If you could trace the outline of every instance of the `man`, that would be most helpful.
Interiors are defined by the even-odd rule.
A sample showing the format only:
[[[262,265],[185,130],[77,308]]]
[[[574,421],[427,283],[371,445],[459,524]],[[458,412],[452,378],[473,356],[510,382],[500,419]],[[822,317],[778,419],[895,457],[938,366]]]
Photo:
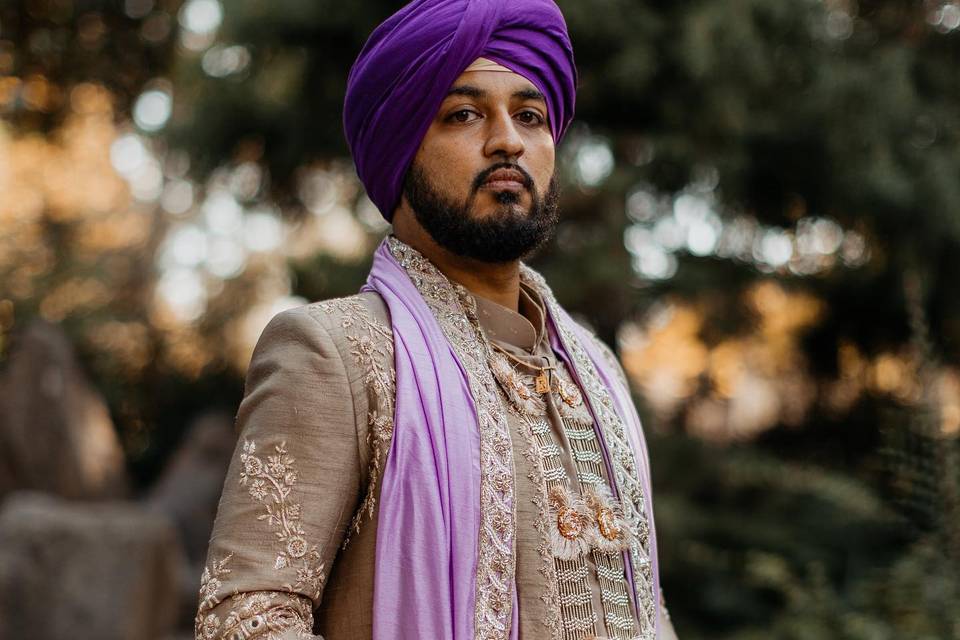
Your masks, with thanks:
[[[660,594],[646,448],[623,374],[611,352],[561,310],[543,279],[519,261],[547,240],[557,220],[555,149],[573,115],[576,71],[564,20],[551,0],[415,0],[376,29],[350,72],[343,122],[360,178],[394,230],[377,251],[367,284],[359,295],[307,305],[275,316],[263,333],[253,355],[237,420],[240,439],[227,476],[202,581],[196,625],[197,638],[458,639],[674,638]]]

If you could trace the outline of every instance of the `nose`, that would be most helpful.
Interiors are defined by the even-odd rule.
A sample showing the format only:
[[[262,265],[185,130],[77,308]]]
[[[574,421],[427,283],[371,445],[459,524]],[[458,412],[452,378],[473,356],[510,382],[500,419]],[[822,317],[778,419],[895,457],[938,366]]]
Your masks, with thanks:
[[[523,154],[525,147],[523,139],[512,117],[506,113],[500,113],[495,116],[487,118],[488,130],[484,148],[484,153],[486,157],[503,156],[507,159],[517,160]]]

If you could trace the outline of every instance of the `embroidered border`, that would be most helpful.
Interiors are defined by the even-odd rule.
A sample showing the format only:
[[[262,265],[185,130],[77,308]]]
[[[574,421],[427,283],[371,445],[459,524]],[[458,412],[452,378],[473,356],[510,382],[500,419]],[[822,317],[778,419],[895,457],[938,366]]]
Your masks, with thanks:
[[[296,638],[306,640],[312,640],[317,637],[312,634],[313,618],[309,599],[278,592],[246,592],[232,597],[233,608],[223,622],[219,640],[279,640],[283,638]],[[215,635],[219,627],[219,621],[214,614],[209,614],[200,627],[203,639],[218,637],[206,635],[212,631]],[[216,620],[212,626],[208,625],[212,617]],[[289,631],[294,631],[297,635],[289,636]]]
[[[480,462],[481,476],[480,497],[481,529],[479,533],[475,607],[475,637],[479,640],[502,639],[506,637],[511,614],[514,573],[516,564],[515,533],[514,471],[510,430],[497,393],[497,386],[487,365],[489,347],[485,341],[476,316],[476,301],[464,287],[449,280],[419,252],[391,235],[387,238],[388,248],[419,290],[457,355],[467,374],[467,379],[477,412],[480,441]]]
[[[278,640],[283,633],[292,630],[297,632],[296,638],[312,639],[313,613],[312,601],[304,596],[292,593],[271,591],[235,592],[230,595],[229,611],[224,619],[212,610],[224,601],[217,595],[222,586],[221,578],[232,571],[226,567],[235,554],[229,553],[221,559],[212,561],[203,571],[199,593],[200,603],[194,622],[195,640],[245,640],[257,638],[264,640]]]
[[[634,528],[635,542],[629,547],[634,584],[638,599],[638,614],[641,638],[653,640],[656,632],[657,600],[653,593],[653,579],[650,555],[650,528],[647,515],[645,495],[639,477],[640,469],[627,439],[623,423],[613,407],[613,402],[608,389],[600,380],[598,372],[571,329],[563,321],[559,306],[542,277],[524,264],[521,269],[521,278],[539,291],[545,301],[559,331],[561,340],[568,352],[587,393],[589,403],[609,445],[615,475],[626,520]]]
[[[534,442],[534,453],[539,450],[537,473],[548,489],[550,509],[538,517],[550,519],[541,527],[549,534],[545,562],[555,568],[558,609],[546,614],[561,619],[560,632],[565,640],[578,640],[595,635],[597,619],[586,578],[588,570],[584,555],[591,552],[596,568],[605,626],[612,639],[633,640],[637,631],[637,621],[631,605],[630,588],[625,574],[623,553],[632,543],[632,534],[619,506],[607,488],[606,473],[593,418],[580,393],[563,364],[559,363],[549,393],[544,396],[534,390],[532,373],[519,371],[498,352],[493,352],[489,362],[490,369],[499,385],[507,407],[530,427]],[[575,527],[575,517],[568,512],[582,513],[575,505],[583,500],[572,493],[567,473],[560,458],[562,450],[553,439],[548,421],[542,417],[548,410],[548,404],[559,413],[563,431],[571,447],[570,453],[576,467],[575,476],[585,488],[583,496],[590,502],[589,528],[584,537],[571,537],[557,527]],[[562,524],[559,518],[561,511],[567,515]],[[598,509],[604,514],[602,523],[599,519]],[[533,461],[529,452],[524,452],[525,456]]]

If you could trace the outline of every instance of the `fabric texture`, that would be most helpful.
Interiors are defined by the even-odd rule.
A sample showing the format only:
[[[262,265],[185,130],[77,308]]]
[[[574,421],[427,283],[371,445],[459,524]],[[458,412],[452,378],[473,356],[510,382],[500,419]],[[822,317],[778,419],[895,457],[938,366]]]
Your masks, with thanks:
[[[379,293],[369,292],[342,298],[319,301],[277,314],[261,335],[248,370],[245,396],[235,423],[240,436],[224,486],[202,580],[197,615],[197,640],[230,640],[239,629],[245,638],[303,639],[298,630],[311,629],[327,640],[372,640],[374,565],[382,468],[392,438],[394,359],[389,313]],[[563,638],[550,623],[562,628],[567,620],[564,608],[552,605],[558,576],[547,570],[554,558],[541,544],[556,519],[550,519],[536,497],[542,495],[545,477],[537,470],[562,467],[575,484],[578,470],[576,441],[566,439],[565,403],[556,395],[553,410],[546,411],[555,452],[536,456],[521,418],[509,411],[515,468],[517,621],[521,638]],[[546,359],[571,384],[572,372],[550,347],[550,332],[528,302],[521,315],[477,296],[477,319],[489,339],[520,357],[542,364]],[[285,450],[284,470],[269,468],[288,493],[282,501],[291,516],[298,504],[300,532],[284,542],[277,539],[277,522],[263,517],[271,483],[260,485],[254,455],[266,466],[279,445]],[[322,592],[318,595],[309,580],[299,581],[303,560],[312,557],[296,548],[296,535],[317,546],[323,562]],[[591,333],[583,332],[585,346],[606,355],[617,380],[626,385],[625,375],[613,355]],[[591,568],[587,576],[596,612],[603,612],[602,586]],[[674,639],[662,601],[660,640]],[[526,290],[544,308],[541,296],[521,281],[521,297]],[[602,631],[603,614],[596,630],[601,638],[616,636]],[[583,417],[580,406],[573,426],[582,426]],[[532,372],[526,385],[533,389]],[[368,506],[364,494],[374,498]]]
[[[616,373],[608,365],[603,355],[583,329],[576,323],[561,309],[559,314],[564,322],[576,332],[581,344],[600,375],[604,384],[611,393],[617,414],[624,420],[626,435],[639,463],[645,465],[649,465],[649,455],[639,416],[632,400],[629,389]],[[660,594],[659,563],[656,542],[655,523],[653,511],[651,477],[649,468],[642,468],[638,474],[644,489],[646,514],[651,530],[649,537],[651,569],[653,583],[652,587],[655,594]],[[574,369],[570,360],[554,332],[551,336],[555,349],[565,361],[569,368]],[[661,619],[657,615],[655,619],[658,627]]]
[[[376,253],[368,284],[383,297],[390,311],[395,343],[396,391],[394,435],[381,486],[374,592],[374,638],[447,638],[455,640],[473,639],[475,586],[480,494],[479,440],[476,415],[462,370],[437,322],[404,271],[382,244]]]
[[[436,112],[456,78],[480,56],[506,67],[529,80],[546,98],[549,123],[555,143],[559,143],[574,115],[577,76],[572,47],[563,17],[553,0],[415,0],[375,28],[350,71],[344,105],[343,120],[345,135],[359,175],[371,199],[388,221],[400,201],[403,179]]]
[[[387,238],[377,250],[365,289],[378,291],[389,309],[395,344],[396,388],[394,434],[382,481],[375,564],[373,635],[374,639],[440,637],[459,640],[475,637],[478,564],[485,555],[478,544],[478,531],[483,534],[484,519],[481,502],[481,449],[475,393],[471,393],[467,372],[416,285],[389,250]],[[613,399],[614,409],[626,428],[633,457],[645,466],[647,456],[639,419],[604,357],[588,349],[589,356]],[[562,327],[568,337],[580,331],[565,313],[551,312],[549,325]],[[645,491],[645,508],[652,529],[652,511],[646,466],[636,470]],[[508,566],[499,577],[514,606],[517,598]],[[568,364],[575,360],[565,353],[574,346],[568,340],[555,342],[555,347]],[[652,552],[654,595],[657,591],[656,560]],[[651,594],[633,594],[638,608]],[[517,638],[517,625],[511,625],[510,638]]]

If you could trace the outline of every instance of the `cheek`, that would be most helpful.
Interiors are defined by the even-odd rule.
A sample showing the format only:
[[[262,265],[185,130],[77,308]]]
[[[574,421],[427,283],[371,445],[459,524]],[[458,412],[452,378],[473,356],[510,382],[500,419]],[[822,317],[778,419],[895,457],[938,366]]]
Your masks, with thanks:
[[[465,157],[463,144],[454,140],[450,140],[451,136],[431,136],[427,133],[413,161],[424,173],[432,188],[448,198],[461,200],[467,197],[474,178],[479,169],[470,163],[469,158]]]
[[[546,141],[540,141],[535,145],[528,148],[530,169],[538,185],[543,185],[545,188],[553,174],[555,165],[555,148],[551,137]]]
[[[464,171],[463,167],[468,164],[463,152],[463,144],[452,136],[434,135],[429,130],[417,154],[417,161],[420,166],[432,172],[440,172],[450,175],[454,175]]]

